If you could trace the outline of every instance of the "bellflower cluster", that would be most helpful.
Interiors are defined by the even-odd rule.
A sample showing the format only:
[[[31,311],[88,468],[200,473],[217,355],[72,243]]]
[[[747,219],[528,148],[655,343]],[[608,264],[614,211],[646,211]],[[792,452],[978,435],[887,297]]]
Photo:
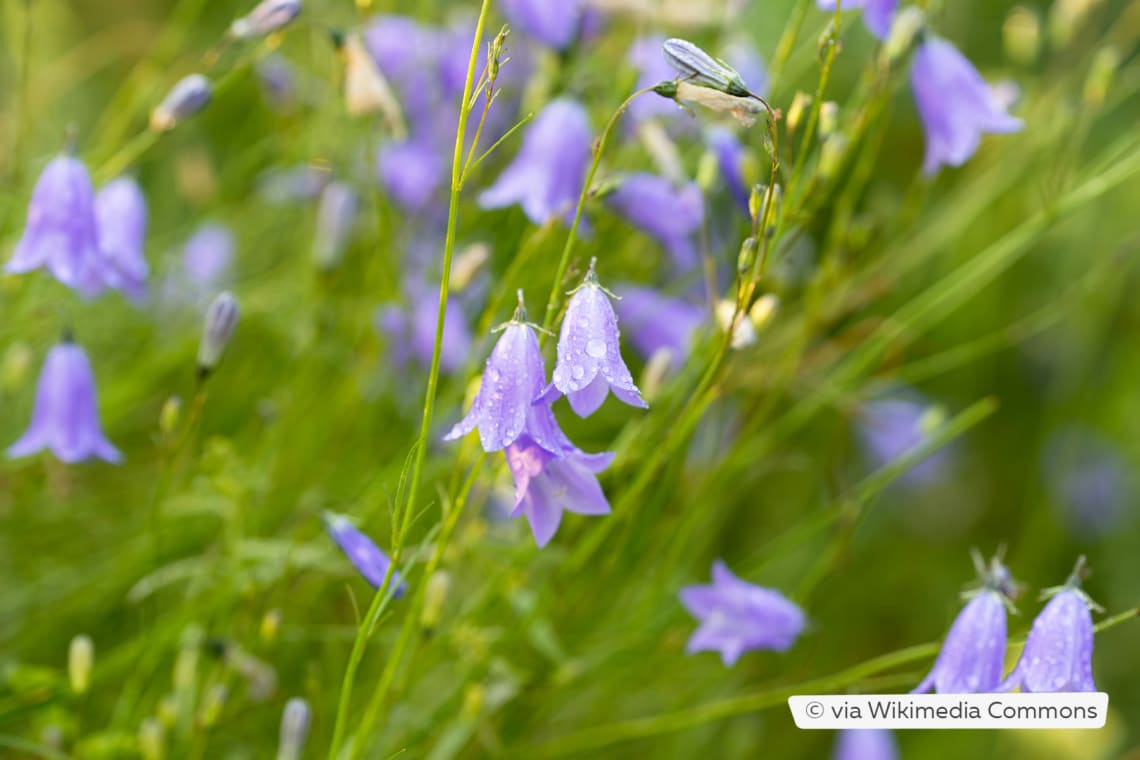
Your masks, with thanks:
[[[700,187],[694,182],[678,188],[666,178],[646,173],[635,173],[624,176],[618,185],[606,198],[607,205],[632,225],[656,240],[668,253],[679,273],[686,273],[698,266],[700,259],[695,240],[704,219],[704,203]]]
[[[712,566],[712,584],[685,587],[680,593],[681,601],[688,611],[700,621],[700,625],[687,643],[686,650],[689,654],[710,650],[719,651],[725,666],[732,666],[744,652],[754,650],[785,651],[791,647],[806,626],[806,619],[801,609],[777,591],[746,582],[732,573],[723,561],[717,560]]]
[[[325,512],[324,521],[328,532],[360,574],[377,590],[381,587],[391,565],[391,560],[369,537],[362,532],[346,517],[337,513]],[[392,596],[398,598],[406,592],[407,586],[398,571],[393,571],[390,586]]]

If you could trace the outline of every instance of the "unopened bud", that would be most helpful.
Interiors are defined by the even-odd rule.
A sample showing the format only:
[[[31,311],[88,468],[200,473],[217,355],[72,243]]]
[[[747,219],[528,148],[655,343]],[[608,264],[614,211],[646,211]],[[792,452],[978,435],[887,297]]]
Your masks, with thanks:
[[[208,375],[215,369],[231,339],[236,328],[240,312],[237,301],[231,293],[224,291],[213,300],[208,308],[198,354],[198,362],[199,374],[204,377]]]
[[[782,186],[777,184],[771,189],[772,208],[769,212],[766,206],[769,195],[769,186],[761,183],[754,186],[750,198],[750,213],[756,226],[767,222],[767,229],[760,231],[765,234],[770,234],[774,228],[780,211],[783,193]]]
[[[299,14],[301,10],[301,0],[263,0],[244,17],[235,20],[230,28],[230,35],[235,38],[242,39],[267,35],[291,23]]]
[[[162,435],[169,436],[173,434],[176,430],[180,421],[182,406],[182,401],[180,397],[176,396],[170,396],[163,404],[160,411],[159,420],[159,430]]]
[[[1008,58],[1019,65],[1028,66],[1034,63],[1039,53],[1041,42],[1041,21],[1036,11],[1024,6],[1015,6],[1008,14],[1002,26],[1003,47]]]
[[[817,53],[820,61],[824,61],[828,56],[833,48],[837,48],[840,44],[840,40],[838,36],[838,29],[835,23],[834,17],[831,17],[818,39],[817,46]]]
[[[281,719],[277,760],[300,760],[308,736],[311,720],[311,709],[307,701],[301,698],[290,698],[286,704]]]
[[[741,97],[748,97],[751,93],[736,70],[715,59],[698,46],[686,40],[675,38],[664,41],[663,50],[666,61],[679,73],[682,80],[694,86],[713,89],[732,96]]]
[[[743,319],[736,324],[732,335],[731,344],[732,348],[737,349],[745,348],[755,344],[756,340],[756,332],[750,320]],[[722,299],[717,304],[715,309],[717,320],[723,330],[732,329],[736,314],[734,301]]]
[[[849,145],[849,139],[844,135],[838,132],[821,145],[818,169],[821,176],[826,179],[834,178],[842,168]]]
[[[762,296],[755,301],[749,311],[749,319],[755,329],[758,331],[768,324],[768,323],[774,316],[777,310],[779,303],[778,297],[774,294],[769,293]]]
[[[488,59],[488,71],[490,80],[493,81],[497,79],[501,66],[504,61],[503,57],[506,50],[506,41],[509,35],[509,26],[503,25],[491,44]]]
[[[819,119],[819,134],[821,140],[825,140],[837,131],[839,119],[839,107],[837,103],[833,101],[827,101],[821,104]]]
[[[328,184],[322,191],[318,208],[313,247],[313,258],[318,269],[328,271],[337,267],[343,259],[352,231],[358,210],[358,196],[347,184],[335,181]]]
[[[165,732],[163,724],[158,718],[152,716],[143,719],[139,728],[138,738],[139,752],[144,760],[162,760],[165,756]]]
[[[894,64],[907,56],[921,35],[926,23],[924,13],[918,6],[908,5],[896,14],[889,33],[883,48],[883,54],[889,64]]]
[[[163,132],[174,129],[181,122],[202,110],[212,100],[212,86],[205,76],[196,73],[188,76],[179,81],[153,111],[150,120],[150,126],[154,131]]]
[[[753,237],[749,237],[743,242],[738,256],[737,269],[740,276],[744,278],[752,269],[756,260],[759,248],[757,240]]]
[[[811,94],[798,90],[794,96],[785,118],[786,127],[789,132],[795,132],[811,105],[813,99]]]
[[[1095,109],[1103,105],[1120,63],[1121,57],[1117,48],[1109,46],[1098,50],[1093,59],[1083,89],[1083,101],[1085,105]]]
[[[444,570],[437,570],[429,579],[425,591],[424,604],[421,615],[421,627],[429,632],[437,627],[442,616],[443,609],[451,584],[450,574]]]
[[[68,672],[71,689],[77,695],[82,695],[88,690],[94,662],[94,648],[92,640],[86,635],[81,634],[74,637],[70,643],[68,655]]]

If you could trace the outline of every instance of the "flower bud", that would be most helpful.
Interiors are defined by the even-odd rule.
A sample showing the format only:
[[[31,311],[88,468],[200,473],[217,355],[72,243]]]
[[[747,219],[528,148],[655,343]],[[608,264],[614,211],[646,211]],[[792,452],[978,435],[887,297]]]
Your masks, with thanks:
[[[818,57],[821,62],[825,60],[829,54],[832,48],[837,48],[841,45],[841,41],[838,35],[838,29],[833,16],[825,26],[818,39],[817,44],[817,51]]]
[[[775,294],[769,293],[762,296],[755,301],[749,311],[749,319],[755,329],[758,331],[768,324],[774,316],[777,310],[779,303],[779,299]]]
[[[829,179],[834,178],[842,168],[849,144],[848,138],[842,134],[835,134],[821,145],[818,170],[822,178]]]
[[[837,131],[839,118],[839,107],[837,103],[833,101],[826,101],[821,105],[819,117],[819,134],[821,140],[825,140]]]
[[[70,643],[68,655],[68,671],[71,690],[77,695],[82,695],[88,690],[94,661],[94,649],[92,640],[86,635],[81,634],[74,637]]]
[[[293,21],[299,14],[301,10],[301,0],[263,0],[245,16],[234,21],[230,28],[230,36],[239,39],[245,39],[267,35],[284,27]]]
[[[181,122],[202,110],[212,100],[212,87],[208,79],[200,74],[191,74],[178,82],[152,112],[150,120],[151,129],[158,132],[165,132],[173,129]]]
[[[811,105],[812,101],[812,95],[798,90],[794,96],[785,118],[788,132],[795,132]]]
[[[772,208],[770,212],[766,212],[766,203],[768,196],[768,186],[762,183],[754,186],[752,192],[749,203],[751,217],[756,225],[761,224],[766,218],[768,227],[765,233],[770,235],[774,228],[779,215],[782,198],[782,186],[778,184],[772,189]]]
[[[1041,44],[1041,25],[1039,16],[1034,10],[1023,6],[1015,6],[1008,14],[1002,26],[1003,47],[1008,58],[1019,65],[1031,66],[1037,58]]]
[[[313,257],[318,269],[328,271],[337,267],[343,259],[358,211],[358,199],[356,193],[346,184],[339,182],[330,182],[322,192],[318,209],[313,247]]]
[[[160,411],[159,422],[159,430],[162,435],[169,436],[175,432],[180,421],[182,405],[182,401],[180,397],[176,396],[171,396],[164,402]]]
[[[307,701],[301,698],[290,698],[286,704],[281,719],[277,760],[300,760],[308,736],[311,720],[311,709]]]
[[[425,591],[424,605],[422,610],[420,623],[422,628],[428,631],[433,630],[438,625],[441,618],[443,609],[451,584],[450,574],[444,570],[437,570],[429,579]]]
[[[733,331],[731,342],[731,348],[740,349],[754,345],[756,341],[756,332],[751,321],[746,319],[740,320]],[[721,299],[716,305],[715,309],[717,320],[723,330],[732,329],[735,313],[735,303],[727,299]]]
[[[921,9],[913,5],[908,5],[896,14],[889,34],[884,45],[883,54],[889,64],[894,64],[907,56],[919,38],[925,26],[925,15]]]
[[[144,760],[162,760],[165,756],[165,732],[163,723],[157,718],[152,716],[143,719],[139,727],[138,738],[139,753]]]
[[[198,359],[199,374],[203,377],[207,376],[215,369],[235,331],[240,313],[237,301],[231,293],[224,291],[215,298],[208,308],[205,320],[203,335],[199,346]]]
[[[752,269],[755,263],[759,247],[757,240],[752,237],[748,237],[743,243],[738,257],[737,268],[739,275],[742,277],[746,276]]]
[[[663,50],[666,61],[679,73],[681,80],[697,87],[709,88],[735,97],[748,98],[751,94],[738,72],[720,61],[714,59],[702,49],[687,40],[672,38],[664,41]]]
[[[1093,59],[1083,90],[1083,103],[1090,108],[1098,108],[1102,106],[1110,88],[1121,59],[1118,49],[1110,46],[1099,49]]]

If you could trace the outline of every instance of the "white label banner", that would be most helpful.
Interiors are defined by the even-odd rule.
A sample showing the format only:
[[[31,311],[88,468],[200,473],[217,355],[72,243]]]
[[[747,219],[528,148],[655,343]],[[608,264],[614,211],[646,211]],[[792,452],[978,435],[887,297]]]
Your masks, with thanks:
[[[803,729],[887,728],[896,729],[940,728],[945,729],[992,729],[1015,728],[1096,729],[1105,726],[1109,695],[1102,692],[1027,694],[1023,693],[987,694],[811,695],[789,697],[788,704],[797,727]]]

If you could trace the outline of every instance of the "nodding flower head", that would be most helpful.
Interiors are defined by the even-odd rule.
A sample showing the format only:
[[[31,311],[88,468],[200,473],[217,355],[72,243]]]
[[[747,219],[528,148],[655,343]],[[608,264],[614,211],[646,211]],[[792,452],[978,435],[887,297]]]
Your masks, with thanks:
[[[37,180],[28,208],[25,230],[5,268],[8,273],[23,273],[44,267],[60,282],[87,297],[98,295],[105,288],[103,259],[99,249],[94,191],[87,169],[79,159],[67,154],[56,157],[50,162]]]
[[[391,560],[372,540],[362,532],[345,516],[329,512],[324,515],[326,527],[332,537],[353,565],[374,588],[380,589],[391,565]],[[389,587],[393,596],[398,598],[404,594],[407,588],[398,571],[393,571]]]
[[[150,121],[151,129],[160,132],[172,130],[181,122],[205,108],[212,99],[212,87],[206,76],[196,73],[185,77],[175,84],[168,94],[152,112]]]
[[[1080,588],[1081,578],[1084,568],[1084,558],[1080,557],[1073,573],[1065,586],[1046,591],[1044,595],[1052,597],[1035,620],[1016,666],[997,690],[1005,692],[1019,687],[1023,692],[1045,693],[1052,692],[1087,692],[1096,691],[1092,670],[1092,659],[1094,644],[1094,631],[1090,608],[1097,607]]]
[[[95,457],[117,464],[123,456],[104,436],[98,414],[95,381],[90,362],[82,348],[68,339],[50,349],[39,379],[31,424],[23,436],[7,450],[10,458],[24,457],[49,448],[62,462],[75,463]]]
[[[1007,569],[996,556],[987,567],[982,567],[979,558],[975,560],[983,579],[983,586],[969,593],[970,599],[953,623],[930,673],[912,692],[925,693],[932,689],[941,694],[986,693],[995,691],[1001,681],[1007,637],[1006,606],[1017,587]]]
[[[147,210],[146,201],[137,183],[129,177],[119,177],[101,188],[95,198],[95,210],[100,248],[105,262],[103,276],[109,286],[121,291],[134,301],[139,302],[146,298],[149,268],[144,251],[147,223]]]
[[[708,88],[736,97],[749,97],[751,92],[737,71],[724,62],[714,58],[693,43],[683,39],[671,38],[662,43],[665,59],[678,73],[680,79],[696,86]]]
[[[694,182],[678,187],[667,178],[647,173],[633,173],[623,177],[619,184],[606,198],[606,204],[630,223],[656,240],[665,248],[678,271],[684,273],[690,271],[699,264],[699,254],[694,240],[704,220],[704,200],[699,186]]]
[[[301,0],[262,0],[245,16],[234,21],[230,29],[231,36],[241,39],[264,36],[276,31],[291,23],[299,14],[301,10]]]

